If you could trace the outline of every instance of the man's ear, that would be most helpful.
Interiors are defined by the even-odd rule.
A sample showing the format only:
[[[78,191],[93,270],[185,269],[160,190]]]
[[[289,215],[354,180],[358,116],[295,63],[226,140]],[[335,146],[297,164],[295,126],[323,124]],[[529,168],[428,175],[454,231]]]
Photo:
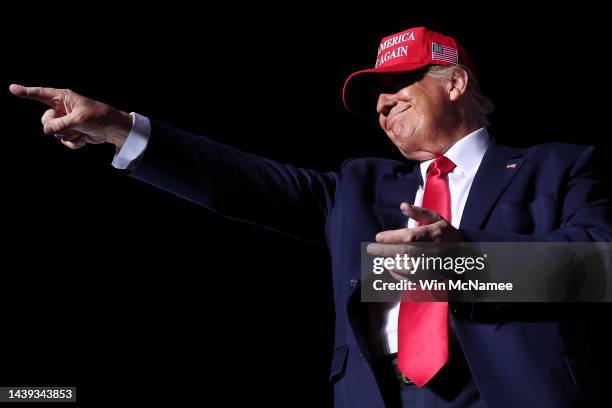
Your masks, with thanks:
[[[457,66],[453,71],[451,76],[450,83],[449,96],[450,100],[454,102],[458,100],[467,92],[468,82],[469,80],[467,71]]]

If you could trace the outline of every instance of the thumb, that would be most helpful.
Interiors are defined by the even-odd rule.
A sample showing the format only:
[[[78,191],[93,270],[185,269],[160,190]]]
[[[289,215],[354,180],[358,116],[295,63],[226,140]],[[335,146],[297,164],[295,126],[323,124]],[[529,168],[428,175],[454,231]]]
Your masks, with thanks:
[[[60,134],[66,131],[71,130],[76,127],[77,123],[76,116],[73,112],[69,114],[61,117],[55,118],[49,120],[44,123],[44,133],[49,134]]]
[[[413,219],[422,225],[427,225],[438,221],[442,218],[437,212],[433,211],[420,207],[408,204],[404,202],[400,206],[402,213],[406,216]]]

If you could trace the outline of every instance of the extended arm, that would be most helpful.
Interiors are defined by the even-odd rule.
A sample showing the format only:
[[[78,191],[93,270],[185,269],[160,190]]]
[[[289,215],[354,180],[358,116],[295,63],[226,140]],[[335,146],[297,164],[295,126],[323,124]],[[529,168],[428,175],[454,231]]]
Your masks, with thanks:
[[[326,217],[333,204],[334,194],[340,176],[336,173],[324,173],[299,168],[256,156],[206,138],[178,130],[152,120],[145,149],[130,175],[136,178],[197,203],[228,217],[256,224],[311,241],[323,243]],[[69,148],[79,148],[88,143],[113,143],[119,150],[123,147],[132,127],[132,119],[130,115],[97,101],[92,100],[69,90],[11,85],[12,94],[44,103],[51,108],[41,117],[45,133],[56,135]]]

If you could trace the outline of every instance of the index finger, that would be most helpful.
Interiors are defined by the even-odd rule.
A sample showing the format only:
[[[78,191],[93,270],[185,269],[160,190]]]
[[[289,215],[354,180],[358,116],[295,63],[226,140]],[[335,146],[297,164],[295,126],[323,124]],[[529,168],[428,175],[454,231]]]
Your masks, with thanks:
[[[424,226],[420,226],[413,228],[405,228],[394,230],[388,230],[380,232],[376,235],[375,239],[377,243],[388,244],[402,244],[426,240],[430,240],[428,237],[427,232],[430,227],[426,225]]]
[[[27,87],[20,85],[16,84],[12,84],[9,88],[10,92],[16,96],[23,98],[35,100],[46,104],[51,107],[54,106],[58,99],[61,95],[62,90],[53,88],[41,87]]]
[[[422,225],[430,224],[438,221],[442,218],[437,212],[403,202],[400,206],[400,209],[404,215],[408,217],[413,219]]]

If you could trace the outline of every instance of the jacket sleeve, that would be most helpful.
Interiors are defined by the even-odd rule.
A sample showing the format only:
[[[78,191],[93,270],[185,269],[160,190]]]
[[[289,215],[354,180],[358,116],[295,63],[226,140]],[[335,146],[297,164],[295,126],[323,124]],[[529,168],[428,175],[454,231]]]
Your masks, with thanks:
[[[601,157],[592,146],[583,151],[576,161],[568,175],[565,193],[561,198],[562,202],[560,209],[560,223],[559,228],[549,233],[528,235],[480,230],[461,230],[467,241],[476,242],[588,242],[607,242],[612,241],[612,204],[609,181],[604,175]]]
[[[284,164],[243,152],[236,148],[176,129],[152,120],[151,125],[151,135],[147,148],[130,175],[135,178],[201,205],[226,217],[255,224],[313,242],[324,243],[325,219],[333,204],[335,190],[339,180],[339,174],[334,172],[324,173]]]

